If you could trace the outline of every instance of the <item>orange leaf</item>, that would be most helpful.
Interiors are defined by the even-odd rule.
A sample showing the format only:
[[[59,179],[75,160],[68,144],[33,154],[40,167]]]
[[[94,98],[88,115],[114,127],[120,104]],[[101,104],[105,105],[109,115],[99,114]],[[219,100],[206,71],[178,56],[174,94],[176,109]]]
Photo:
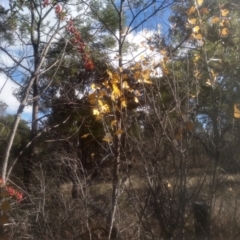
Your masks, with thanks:
[[[187,15],[189,15],[193,14],[196,10],[197,9],[193,6],[191,7],[187,10]]]
[[[120,135],[124,133],[124,131],[120,129],[118,129],[115,133],[116,135]]]
[[[202,14],[207,14],[205,15],[209,14],[209,10],[206,8],[201,8],[200,11]]]
[[[218,23],[220,19],[218,19],[220,18],[216,16],[214,17],[213,17],[211,21],[212,21],[213,25],[214,24]]]
[[[224,18],[225,17],[229,14],[229,10],[227,9],[221,9],[221,14]]]
[[[234,117],[236,118],[240,118],[240,104],[234,104]]]
[[[228,28],[224,28],[220,30],[220,36],[225,37],[227,37],[229,35],[229,31]]]
[[[197,21],[197,19],[195,18],[188,18],[189,23],[193,25],[195,25]]]

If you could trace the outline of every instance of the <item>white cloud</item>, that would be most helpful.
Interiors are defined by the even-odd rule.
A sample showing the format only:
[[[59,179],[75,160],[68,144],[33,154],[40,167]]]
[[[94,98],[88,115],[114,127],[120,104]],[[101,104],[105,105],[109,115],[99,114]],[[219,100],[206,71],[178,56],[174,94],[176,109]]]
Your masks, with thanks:
[[[0,91],[1,89],[0,96],[0,100],[4,102],[8,105],[7,112],[8,113],[12,114],[16,114],[19,106],[19,103],[15,96],[13,96],[13,92],[18,89],[19,86],[15,83],[9,79],[6,81],[6,77],[4,74],[0,74]],[[31,113],[32,109],[31,107],[26,107],[24,110],[25,117],[26,115]],[[29,118],[26,120],[29,120],[30,116]],[[6,82],[6,84],[4,83]]]

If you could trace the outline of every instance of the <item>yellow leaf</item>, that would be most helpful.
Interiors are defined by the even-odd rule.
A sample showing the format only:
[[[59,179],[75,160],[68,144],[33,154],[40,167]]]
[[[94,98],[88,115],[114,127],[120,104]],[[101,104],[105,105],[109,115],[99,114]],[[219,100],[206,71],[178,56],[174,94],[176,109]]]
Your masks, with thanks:
[[[82,134],[81,138],[86,138],[91,134],[88,133],[83,135]]]
[[[117,73],[113,73],[111,82],[112,84],[116,84],[120,82],[119,74]]]
[[[153,82],[149,80],[144,79],[144,83],[151,84],[153,84]]]
[[[193,34],[193,37],[198,40],[202,40],[203,36],[202,38],[202,34]]]
[[[125,108],[127,107],[127,103],[125,98],[124,97],[121,101],[121,105],[124,109]]]
[[[137,63],[133,66],[132,65],[131,70],[137,70],[141,69],[141,64],[139,62]]]
[[[197,21],[197,19],[195,18],[188,18],[189,23],[193,25],[195,25]]]
[[[220,30],[220,36],[225,37],[227,37],[229,35],[229,31],[228,28],[224,28]]]
[[[201,58],[201,56],[197,54],[195,54],[194,57],[193,62],[194,60],[194,63],[198,62]]]
[[[193,14],[196,10],[197,9],[193,6],[191,7],[187,10],[187,15],[189,15]]]
[[[103,141],[105,141],[109,143],[112,142],[112,137],[110,133],[106,133],[106,134],[103,139]]]
[[[193,33],[198,33],[200,29],[200,27],[199,26],[195,26],[192,30],[193,30]]]
[[[219,26],[224,27],[230,26],[230,20],[228,19],[223,19],[219,24]]]
[[[3,214],[0,218],[0,225],[2,226],[7,223],[9,223],[9,217],[5,214]]]
[[[161,52],[160,53],[163,55],[167,55],[168,51],[164,49],[159,51]]]
[[[11,210],[10,203],[9,201],[4,201],[1,205],[1,210],[4,212],[10,211]]]
[[[234,104],[234,117],[236,118],[240,118],[240,104]]]
[[[99,115],[100,114],[98,109],[94,108],[93,111],[93,115]]]
[[[118,129],[115,133],[116,135],[120,135],[124,133],[124,131],[120,129]]]
[[[94,90],[99,89],[102,87],[98,84],[93,83],[92,85],[91,83],[91,88]]]
[[[101,84],[103,85],[107,88],[110,88],[108,80],[106,80]]]
[[[108,74],[110,79],[112,79],[112,72],[108,70],[107,69],[107,74]]]
[[[140,61],[141,59],[142,61],[145,59],[144,55],[141,55],[140,57]]]
[[[150,77],[151,70],[147,69],[145,69],[142,73],[142,77],[146,80],[148,80]]]
[[[117,85],[115,84],[111,85],[113,86],[113,90],[114,94],[116,97],[120,97],[121,96],[121,92]]]
[[[115,125],[116,127],[117,121],[117,120],[112,120],[111,123],[112,130]]]
[[[224,18],[225,17],[229,14],[229,10],[227,9],[221,9],[221,14]]]
[[[122,86],[124,90],[125,89],[129,89],[130,88],[127,81],[124,81]]]
[[[109,113],[110,111],[109,105],[107,104],[105,104],[101,106],[100,109],[101,109],[101,113]]]
[[[197,0],[198,7],[199,6],[201,6],[202,5],[204,1],[202,0]]]
[[[137,104],[139,101],[137,97],[134,97],[134,100]]]
[[[209,10],[206,8],[201,8],[200,11],[202,14],[207,14],[205,15],[209,14]]]
[[[92,105],[96,104],[97,100],[96,99],[96,93],[93,93],[88,95],[88,99],[91,105],[92,103]]]
[[[103,106],[103,104],[101,100],[98,100],[98,104],[101,106]]]
[[[214,24],[218,23],[220,19],[218,19],[220,18],[216,16],[214,17],[213,17],[211,21],[212,21],[213,25]]]

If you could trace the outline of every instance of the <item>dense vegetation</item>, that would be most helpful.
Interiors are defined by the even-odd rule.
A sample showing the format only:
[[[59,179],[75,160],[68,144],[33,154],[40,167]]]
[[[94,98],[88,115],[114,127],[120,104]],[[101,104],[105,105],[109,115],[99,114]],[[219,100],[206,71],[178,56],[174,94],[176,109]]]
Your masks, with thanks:
[[[180,239],[238,239],[240,232],[239,190],[240,172],[239,143],[240,119],[240,71],[239,67],[240,45],[239,15],[240,3],[236,0],[182,0],[80,1],[29,0],[25,1],[10,1],[8,7],[0,6],[0,35],[2,40],[0,44],[0,73],[18,84],[19,88],[15,95],[20,102],[16,115],[7,114],[7,105],[0,101],[0,156],[2,171],[0,180],[1,193],[0,239]],[[20,118],[26,106],[32,106],[32,116],[30,124]],[[141,36],[142,41],[135,41],[131,38]]]

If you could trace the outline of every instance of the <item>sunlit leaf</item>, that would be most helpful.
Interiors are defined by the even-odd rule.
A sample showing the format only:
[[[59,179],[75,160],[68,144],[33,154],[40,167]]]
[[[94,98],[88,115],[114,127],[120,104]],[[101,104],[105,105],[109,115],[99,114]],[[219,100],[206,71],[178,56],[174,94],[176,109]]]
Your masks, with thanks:
[[[105,104],[100,107],[101,109],[101,113],[109,113],[110,111],[109,105],[107,104]]]
[[[134,97],[134,100],[137,104],[139,101],[137,97]]]
[[[147,69],[146,68],[143,72],[142,70],[142,75],[145,80],[148,80],[150,77],[151,70]]]
[[[200,29],[200,26],[196,26],[192,29],[193,31],[193,33],[198,33]]]
[[[193,6],[191,7],[187,10],[187,15],[189,15],[193,14],[196,10],[197,9]]]
[[[106,88],[110,88],[108,80],[104,80],[106,81],[102,82],[102,86],[103,84]]]
[[[106,133],[106,134],[103,139],[103,141],[105,141],[109,143],[112,142],[112,137],[110,133]]]
[[[204,0],[197,0],[198,7],[199,6],[201,6],[203,4]]]
[[[98,109],[94,108],[93,111],[93,115],[99,115],[100,113]]]
[[[123,72],[123,68],[121,67],[119,67],[119,72],[122,73]]]
[[[240,118],[240,104],[234,104],[234,117],[236,118]]]
[[[153,82],[149,80],[144,79],[144,83],[149,84],[153,84]]]
[[[112,120],[111,123],[112,130],[115,125],[116,127],[117,121],[117,120]]]
[[[224,28],[220,30],[220,36],[225,37],[229,35],[229,32],[228,28]]]
[[[197,21],[197,19],[195,18],[188,18],[189,23],[193,25],[195,25]]]
[[[228,19],[222,19],[220,23],[219,22],[219,26],[224,27],[230,26],[230,20]]]
[[[113,90],[114,94],[116,97],[120,97],[121,96],[121,92],[117,85],[115,84],[111,85],[113,86]]]
[[[211,21],[212,21],[213,25],[214,24],[218,23],[220,19],[218,19],[220,18],[216,16],[214,17],[213,17]]]
[[[88,133],[83,135],[82,134],[81,138],[86,138],[91,134]]]
[[[117,74],[116,72],[112,74],[112,78],[111,82],[112,84],[116,84],[120,82],[120,78],[118,72]]]
[[[1,211],[6,212],[11,210],[10,203],[9,201],[4,201],[1,205]]]
[[[98,84],[93,83],[92,85],[91,83],[91,88],[94,90],[99,89],[102,87]]]
[[[201,58],[201,56],[197,54],[195,54],[194,57],[193,62],[194,60],[194,63],[198,62]]]
[[[100,100],[98,100],[98,104],[101,106],[103,106],[103,102]]]
[[[224,18],[225,17],[229,14],[229,10],[227,9],[221,9],[221,14]]]
[[[130,89],[130,88],[127,81],[124,81],[122,85],[123,89]]]
[[[211,86],[212,86],[212,83],[210,79],[207,79],[206,84],[206,85]]]
[[[128,107],[127,106],[127,102],[125,98],[124,97],[121,101],[121,106],[124,108]]]
[[[120,135],[124,133],[124,131],[120,129],[118,129],[115,133],[116,135]]]
[[[109,78],[113,79],[112,78],[112,72],[108,70],[107,71],[108,76],[109,74]]]
[[[193,34],[193,37],[198,40],[202,40],[203,37],[202,34],[198,33],[199,34]]]

